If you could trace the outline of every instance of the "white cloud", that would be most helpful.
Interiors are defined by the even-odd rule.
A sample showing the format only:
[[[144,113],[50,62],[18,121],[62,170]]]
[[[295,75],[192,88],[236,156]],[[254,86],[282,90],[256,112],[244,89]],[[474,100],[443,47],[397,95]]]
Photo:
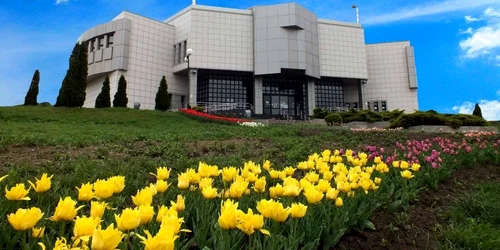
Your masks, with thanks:
[[[476,18],[468,15],[464,17],[466,22],[469,23],[476,22],[481,20],[480,18]]]
[[[467,28],[469,29],[463,30],[459,29],[459,34],[473,34],[473,29],[470,27]]]
[[[485,25],[474,30],[471,30],[470,36],[463,40],[459,42],[459,45],[464,54],[463,53],[463,57],[467,59],[471,59],[486,55],[487,59],[494,61],[496,65],[500,65],[500,11],[496,10],[492,8],[489,8],[484,11],[484,19],[487,23]],[[463,33],[463,30],[458,32]]]
[[[496,121],[500,120],[500,101],[498,100],[482,100],[478,103],[481,109],[483,117],[487,120],[492,121]],[[475,104],[471,102],[466,101],[462,105],[458,106],[454,106],[452,109],[456,112],[460,113],[461,114],[472,114]]]
[[[367,17],[363,23],[369,25],[389,23],[421,17],[467,10],[480,7],[487,6],[498,5],[498,0],[446,0],[446,1],[422,4],[420,5],[408,6],[404,8],[397,9],[393,12],[375,16]]]
[[[65,4],[69,3],[69,0],[56,0],[56,5]]]

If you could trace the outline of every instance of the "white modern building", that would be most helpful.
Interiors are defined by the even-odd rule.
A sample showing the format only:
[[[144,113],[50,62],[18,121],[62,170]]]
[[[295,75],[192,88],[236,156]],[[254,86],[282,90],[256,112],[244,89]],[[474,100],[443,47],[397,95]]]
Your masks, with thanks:
[[[320,19],[312,12],[295,3],[265,6],[257,6],[242,10],[197,5],[193,4],[164,21],[159,21],[124,11],[109,22],[89,29],[78,39],[89,44],[87,98],[84,107],[93,107],[106,75],[110,76],[112,96],[116,92],[119,76],[124,75],[127,81],[128,106],[133,107],[138,102],[145,109],[153,109],[157,90],[162,76],[166,76],[169,91],[172,95],[172,108],[190,105],[235,106],[248,105],[256,116],[276,116],[284,113],[297,116],[311,115],[313,108],[352,107],[379,111],[401,109],[412,112],[418,108],[416,71],[413,48],[408,41],[376,44],[365,44],[363,27],[359,24]]]

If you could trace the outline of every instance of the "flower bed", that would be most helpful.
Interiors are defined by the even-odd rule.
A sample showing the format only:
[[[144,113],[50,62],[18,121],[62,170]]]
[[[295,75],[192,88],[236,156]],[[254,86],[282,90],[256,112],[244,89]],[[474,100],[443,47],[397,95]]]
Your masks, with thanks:
[[[37,246],[60,249],[67,247],[101,249],[186,249],[191,248],[232,249],[331,249],[346,232],[354,229],[375,229],[370,220],[377,209],[386,208],[390,210],[407,209],[422,188],[426,186],[437,188],[437,184],[448,177],[457,167],[472,167],[479,162],[500,164],[498,152],[499,137],[495,135],[476,134],[456,141],[439,137],[421,141],[409,141],[397,143],[394,151],[367,145],[362,153],[347,149],[328,150],[310,155],[294,166],[283,167],[264,160],[261,164],[246,161],[241,167],[221,167],[200,162],[198,167],[185,170],[172,179],[170,169],[161,166],[155,173],[150,173],[150,182],[141,187],[131,187],[138,192],[131,197],[122,194],[127,182],[123,176],[112,176],[106,179],[86,180],[71,193],[59,193],[61,181],[52,187],[52,178],[58,179],[56,175],[45,174],[33,182],[27,181],[31,187],[27,189],[23,179],[7,176],[1,177],[0,181],[5,190],[5,196],[0,199],[0,249],[33,249]]]
[[[246,119],[238,118],[234,118],[219,116],[197,111],[193,109],[189,109],[183,108],[184,109],[179,109],[179,111],[192,117],[200,118],[200,119],[212,121],[217,121],[233,123],[239,123],[250,122],[250,120]]]

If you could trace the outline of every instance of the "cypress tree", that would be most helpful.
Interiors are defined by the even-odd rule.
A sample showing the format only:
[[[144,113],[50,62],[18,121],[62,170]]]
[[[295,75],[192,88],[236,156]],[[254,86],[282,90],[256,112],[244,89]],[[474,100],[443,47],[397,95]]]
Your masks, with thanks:
[[[122,75],[119,80],[118,84],[118,88],[116,94],[114,95],[113,106],[114,107],[127,107],[128,99],[126,93],[127,83],[124,76]]]
[[[100,94],[97,96],[95,104],[95,108],[108,108],[111,106],[110,91],[110,83],[109,78],[107,75],[104,81]]]
[[[475,107],[472,114],[475,116],[481,117],[482,119],[482,112],[480,107],[477,102],[475,105]]]
[[[165,76],[163,76],[161,80],[155,100],[155,110],[167,111],[169,109],[170,105],[170,98],[168,94],[168,87],[167,82]]]
[[[25,100],[24,105],[38,105],[37,100],[37,96],[39,92],[39,81],[40,79],[39,70],[36,70],[34,73],[30,87],[25,97]]]
[[[85,99],[86,94],[85,92],[87,84],[86,80],[88,72],[87,49],[86,43],[77,43],[74,47],[71,55],[69,61],[69,67],[66,74],[59,92],[55,106],[75,107],[79,107],[83,106]]]

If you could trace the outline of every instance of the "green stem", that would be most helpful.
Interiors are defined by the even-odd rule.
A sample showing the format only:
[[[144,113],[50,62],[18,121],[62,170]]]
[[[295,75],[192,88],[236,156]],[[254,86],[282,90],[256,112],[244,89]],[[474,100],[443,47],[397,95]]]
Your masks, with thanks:
[[[59,237],[61,237],[61,238],[65,236],[65,230],[67,221],[66,223],[66,221],[62,221],[61,224],[60,232],[59,233]]]
[[[127,232],[127,233],[125,237],[125,241],[124,250],[127,250],[129,245],[129,242],[130,232]]]
[[[22,237],[22,248],[26,250],[30,250],[29,249],[27,246],[27,230],[26,230],[22,232],[23,236]]]

